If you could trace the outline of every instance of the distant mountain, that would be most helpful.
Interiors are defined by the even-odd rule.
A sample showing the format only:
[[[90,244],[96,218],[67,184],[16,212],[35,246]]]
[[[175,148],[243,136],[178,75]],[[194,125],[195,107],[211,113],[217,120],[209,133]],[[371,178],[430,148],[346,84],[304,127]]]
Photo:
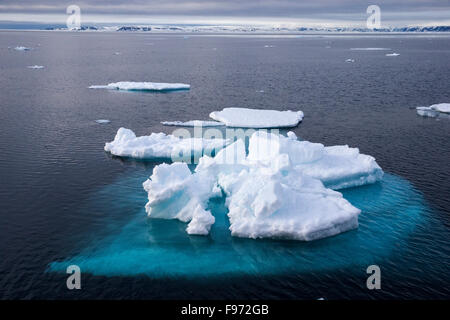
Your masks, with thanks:
[[[450,32],[450,26],[419,26],[397,27],[390,27],[373,29],[354,27],[294,27],[246,26],[215,26],[169,25],[140,26],[116,26],[106,27],[84,26],[78,29],[73,29],[70,31],[107,31],[130,32],[168,32],[207,33],[287,33],[310,32],[344,33],[348,32],[355,33],[391,33],[389,32],[402,33]],[[44,30],[68,30],[64,28],[47,28]]]

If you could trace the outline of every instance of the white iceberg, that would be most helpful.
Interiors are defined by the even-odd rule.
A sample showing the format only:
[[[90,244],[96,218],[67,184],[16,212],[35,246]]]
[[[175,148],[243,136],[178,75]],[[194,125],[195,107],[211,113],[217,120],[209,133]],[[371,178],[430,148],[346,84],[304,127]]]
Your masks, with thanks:
[[[441,103],[439,104],[435,104],[428,107],[417,107],[416,110],[419,115],[429,117],[445,117],[449,116],[450,112],[450,103]]]
[[[153,175],[143,184],[149,198],[146,209],[150,217],[173,219],[189,222],[187,233],[207,234],[214,221],[212,215],[207,209],[207,200],[223,193],[226,198],[225,204],[228,208],[231,235],[250,238],[278,238],[310,241],[338,234],[358,227],[358,216],[360,211],[343,198],[341,193],[325,187],[321,180],[327,180],[336,171],[340,181],[338,188],[374,182],[382,178],[383,172],[372,157],[359,154],[358,150],[344,146],[326,147],[320,144],[298,141],[290,133],[288,138],[260,132],[255,132],[251,138],[247,157],[244,142],[240,139],[223,149],[213,158],[206,156],[201,158],[195,172],[191,173],[185,164],[165,164],[155,167]],[[367,167],[368,162],[372,168],[368,174]],[[366,178],[373,173],[373,179]],[[327,170],[323,174],[318,170]]]
[[[226,126],[230,127],[253,128],[270,128],[293,127],[297,126],[299,122],[303,119],[304,115],[302,111],[287,111],[265,110],[259,109],[237,108],[225,108],[221,111],[215,111],[209,114],[211,118],[217,121],[223,122]]]
[[[160,123],[167,126],[172,126],[193,127],[199,127],[199,126],[203,127],[207,127],[224,126],[224,124],[220,122],[214,121],[193,120],[192,120],[184,122],[180,121],[164,121]]]
[[[396,52],[392,53],[386,54],[386,56],[391,57],[399,56],[401,54],[397,53],[394,53]]]
[[[350,63],[355,62],[355,60],[353,59],[346,59],[345,62]]]
[[[179,159],[188,160],[193,156],[201,155],[203,153],[212,154],[213,151],[219,150],[228,144],[227,140],[221,139],[181,138],[171,135],[167,135],[163,133],[153,133],[149,136],[136,137],[133,131],[125,128],[120,128],[117,133],[113,141],[105,144],[104,150],[116,156],[125,157],[129,157],[137,159]]]
[[[107,89],[114,90],[137,91],[157,91],[161,92],[165,91],[186,90],[190,89],[190,85],[181,83],[167,83],[145,82],[130,82],[124,81],[122,82],[110,83],[107,85],[93,85],[88,88],[93,89]]]
[[[43,69],[44,67],[45,66],[36,65],[32,65],[34,66],[29,66],[26,68],[33,69]]]

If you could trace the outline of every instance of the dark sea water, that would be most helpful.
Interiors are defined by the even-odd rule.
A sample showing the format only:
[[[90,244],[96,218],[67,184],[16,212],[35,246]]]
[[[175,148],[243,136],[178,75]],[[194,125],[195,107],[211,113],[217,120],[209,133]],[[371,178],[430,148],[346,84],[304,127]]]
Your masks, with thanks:
[[[204,299],[315,299],[322,297],[329,299],[448,299],[450,278],[450,120],[419,117],[414,107],[450,101],[450,35],[317,36],[234,36],[0,31],[0,299],[58,298],[71,299],[101,298]],[[182,222],[145,218],[146,195],[141,186],[157,163],[125,160],[111,157],[103,151],[104,143],[113,140],[118,127],[126,127],[141,135],[153,132],[172,132],[174,128],[161,126],[160,121],[207,119],[210,112],[226,107],[242,107],[285,110],[303,110],[306,118],[293,131],[302,139],[329,145],[347,144],[375,157],[386,174],[381,183],[341,191],[351,203],[362,210],[359,229],[327,239],[312,242],[236,239],[229,235],[225,207],[219,200],[209,204],[217,219],[209,237],[187,236]],[[87,89],[91,85],[100,85],[119,81],[183,82],[191,84],[191,90],[169,93],[127,92]],[[82,290],[66,289],[66,266],[77,263],[82,269]],[[375,291],[366,289],[366,268],[372,263],[381,267],[382,289]],[[370,47],[388,48],[392,50],[350,50]],[[17,46],[32,47],[26,52],[12,50]],[[110,124],[96,124],[96,119],[110,119]],[[28,69],[32,65],[44,65],[45,69]],[[385,57],[390,52],[400,53],[399,57]]]

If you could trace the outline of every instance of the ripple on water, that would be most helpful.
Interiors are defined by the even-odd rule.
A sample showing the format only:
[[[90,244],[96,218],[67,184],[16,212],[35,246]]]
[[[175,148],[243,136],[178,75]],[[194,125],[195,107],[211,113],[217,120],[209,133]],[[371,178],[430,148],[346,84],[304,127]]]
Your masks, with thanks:
[[[52,262],[49,271],[64,271],[69,264],[76,264],[85,272],[106,276],[129,276],[145,274],[151,277],[178,277],[215,276],[227,274],[277,274],[289,272],[306,272],[331,270],[359,265],[366,266],[390,254],[392,250],[407,246],[409,236],[417,226],[423,223],[427,209],[422,196],[409,182],[397,176],[385,174],[383,181],[377,184],[343,190],[344,197],[354,205],[362,210],[359,220],[360,224],[358,229],[334,237],[311,242],[306,242],[275,240],[256,240],[231,237],[228,229],[229,225],[223,200],[210,201],[210,208],[217,219],[208,237],[190,236],[185,232],[186,224],[174,220],[148,219],[145,212],[146,194],[142,189],[142,183],[146,177],[142,172],[130,174],[98,192],[89,205],[95,211],[104,210],[105,228],[108,224],[109,234],[95,240],[78,254],[64,261]],[[129,214],[129,219],[124,225],[123,220],[112,221],[111,217],[122,217]]]

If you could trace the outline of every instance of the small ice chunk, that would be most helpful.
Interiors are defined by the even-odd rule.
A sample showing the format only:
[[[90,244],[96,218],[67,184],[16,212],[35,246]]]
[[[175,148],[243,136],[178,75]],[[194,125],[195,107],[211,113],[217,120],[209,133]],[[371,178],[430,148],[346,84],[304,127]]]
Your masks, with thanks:
[[[349,50],[358,51],[388,51],[392,49],[388,48],[374,47],[373,47],[369,47],[365,48],[352,48]]]
[[[297,126],[299,122],[303,119],[304,115],[302,111],[286,111],[266,110],[242,108],[225,108],[221,111],[215,111],[209,114],[211,118],[217,121],[223,122],[226,126],[230,127],[253,128],[270,128],[293,127]]]
[[[272,48],[276,46],[273,45],[264,45],[265,48]]]
[[[391,57],[399,56],[401,54],[397,53],[394,53],[396,52],[392,53],[386,54],[386,56]]]
[[[45,66],[37,65],[32,65],[34,66],[29,66],[26,68],[33,69],[43,69],[44,67]]]
[[[289,139],[296,140],[298,139],[297,136],[293,131],[289,131],[288,133],[287,131],[287,135]]]
[[[107,124],[111,122],[110,120],[104,119],[99,119],[94,121],[97,123],[100,124]]]
[[[190,89],[190,85],[181,83],[166,83],[144,82],[128,82],[125,81],[121,82],[111,83],[107,85],[93,85],[88,88],[93,89],[107,89],[116,90],[137,91],[167,91],[182,90],[186,90]]]
[[[196,127],[200,126],[203,127],[207,127],[224,126],[224,124],[220,122],[214,121],[193,120],[184,122],[180,121],[164,121],[160,123],[167,126],[175,126],[192,127]]]
[[[171,135],[167,135],[163,133],[153,133],[149,136],[136,137],[133,131],[125,128],[120,128],[117,133],[113,141],[105,144],[104,150],[116,156],[136,158],[137,159],[174,159],[187,160],[182,157],[188,157],[189,161],[192,155],[198,155],[204,153],[210,154],[214,151],[220,150],[228,144],[227,140],[221,139],[185,138],[181,138]]]
[[[353,59],[346,59],[345,62],[350,63],[352,63],[356,61]]]
[[[14,50],[19,51],[30,51],[31,49],[31,48],[23,46],[16,46],[14,49]]]

